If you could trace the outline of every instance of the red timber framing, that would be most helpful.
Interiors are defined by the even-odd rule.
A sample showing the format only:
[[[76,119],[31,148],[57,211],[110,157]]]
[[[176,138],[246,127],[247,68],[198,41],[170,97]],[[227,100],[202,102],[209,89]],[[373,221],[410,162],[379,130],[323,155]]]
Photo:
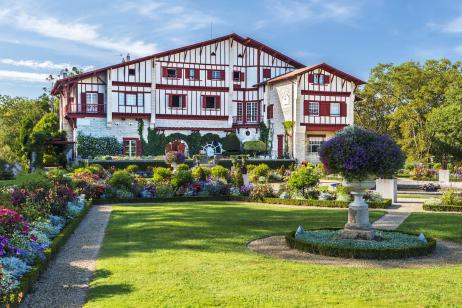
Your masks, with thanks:
[[[306,128],[306,131],[326,131],[333,132],[338,131],[342,129],[348,125],[342,124],[316,124],[302,123],[299,125],[307,127]]]

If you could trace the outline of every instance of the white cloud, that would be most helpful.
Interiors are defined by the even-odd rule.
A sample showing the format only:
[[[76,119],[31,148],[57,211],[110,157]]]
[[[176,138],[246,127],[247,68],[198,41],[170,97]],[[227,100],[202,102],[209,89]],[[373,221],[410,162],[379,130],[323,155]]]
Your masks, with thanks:
[[[128,37],[123,37],[116,39],[103,36],[99,31],[99,26],[90,24],[82,23],[74,21],[63,21],[53,17],[47,16],[35,16],[18,9],[0,9],[0,23],[8,25],[12,25],[16,28],[27,31],[39,34],[46,37],[61,39],[76,42],[94,47],[106,49],[124,53],[131,53],[135,55],[145,55],[154,53],[157,49],[155,44],[150,43],[146,43],[140,40],[134,40]]]
[[[49,82],[45,79],[50,75],[48,74],[37,73],[29,72],[24,72],[14,71],[4,70],[0,70],[0,80],[14,81],[29,82],[40,83],[44,83]]]
[[[150,1],[125,1],[119,5],[119,9],[123,11],[133,11],[140,15],[147,17],[153,20],[157,21],[156,26],[152,31],[161,32],[175,31],[178,35],[180,30],[189,31],[194,31],[210,27],[210,23],[217,24],[223,23],[222,20],[201,10],[197,10],[186,5],[171,4],[172,2],[160,0]]]
[[[75,65],[67,63],[55,63],[51,61],[47,60],[46,61],[24,60],[16,60],[8,58],[2,58],[4,59],[0,59],[0,63],[19,67],[24,67],[36,69],[52,69],[56,70],[60,69],[76,67],[80,67],[79,65]],[[85,71],[89,70],[93,68],[93,66],[84,66],[82,69]]]
[[[462,16],[460,16],[455,19],[441,26],[441,30],[444,32],[453,33],[462,33]],[[433,24],[429,24],[429,26],[436,26]]]
[[[326,20],[339,21],[344,21],[356,16],[358,9],[358,5],[354,5],[354,1],[349,1],[348,4],[344,4],[340,1],[307,0],[306,1],[296,0],[273,0],[267,2],[267,10],[271,12],[274,17],[285,23],[310,22],[318,22]]]

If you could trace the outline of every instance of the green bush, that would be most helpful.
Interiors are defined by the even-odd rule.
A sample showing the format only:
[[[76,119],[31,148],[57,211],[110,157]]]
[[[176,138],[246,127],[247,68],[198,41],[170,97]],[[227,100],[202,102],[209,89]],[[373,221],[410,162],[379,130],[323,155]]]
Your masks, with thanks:
[[[420,246],[401,248],[361,248],[339,247],[322,243],[312,243],[295,239],[295,232],[288,233],[285,238],[289,247],[316,254],[326,256],[347,258],[370,259],[397,259],[415,257],[428,255],[436,249],[436,241],[432,238],[427,238],[427,244],[424,246]],[[324,229],[327,230],[339,230],[337,229]],[[397,232],[395,231],[386,231],[389,232]]]
[[[460,205],[450,205],[436,204],[424,203],[423,205],[423,209],[427,211],[434,211],[453,212],[462,212],[462,206]]]
[[[133,180],[134,180],[131,174],[124,170],[116,170],[111,177],[107,182],[110,185],[114,188],[119,189],[130,191],[132,188],[133,184]]]
[[[226,168],[222,166],[218,165],[211,167],[211,175],[216,178],[218,179],[222,179],[227,180],[229,177],[229,170]]]
[[[455,191],[451,189],[451,190],[444,192],[441,198],[441,204],[444,205],[450,205],[461,206],[462,204],[462,200],[460,195]]]
[[[40,188],[49,189],[52,187],[52,182],[48,179],[46,174],[43,170],[39,169],[38,169],[32,173],[26,173],[24,172],[18,175],[16,181],[17,185],[22,188],[29,189],[27,190],[32,190]]]
[[[161,184],[156,186],[156,198],[172,198],[174,195],[174,190],[172,186],[173,185]]]
[[[184,163],[177,165],[177,166],[176,170],[179,171],[185,171],[189,170],[189,165],[185,163]]]
[[[262,141],[258,140],[254,140],[256,141],[248,141],[244,142],[243,147],[244,151],[249,154],[254,156],[258,154],[260,154],[266,152],[266,143]]]
[[[10,180],[14,178],[14,176],[11,168],[7,162],[1,159],[0,160],[0,180]]]
[[[265,182],[267,181],[270,174],[271,170],[267,164],[258,164],[260,165],[251,168],[249,172],[249,180],[254,183],[259,182],[259,180],[261,177],[265,178]]]
[[[175,189],[179,189],[178,188],[189,184],[193,181],[192,172],[188,170],[177,170],[173,176],[171,180],[171,184]]]
[[[133,174],[135,174],[139,169],[140,168],[136,165],[134,164],[132,164],[128,166],[125,169],[128,173]]]
[[[64,184],[70,186],[72,183],[71,177],[67,176],[67,172],[63,169],[59,168],[54,168],[50,170],[49,170],[47,175],[48,179],[54,183],[55,185],[60,184]]]
[[[158,167],[153,170],[153,179],[155,184],[165,184],[169,183],[172,176],[172,172],[171,169],[162,167]]]
[[[320,177],[314,166],[310,164],[303,167],[300,167],[293,172],[292,173],[288,180],[288,187],[295,192],[300,193],[305,196],[307,195],[308,191],[315,187],[319,184]]]
[[[192,175],[195,181],[205,181],[210,177],[211,173],[211,172],[210,168],[198,166],[197,166],[192,169]]]
[[[80,156],[83,158],[95,157],[101,155],[122,155],[122,144],[114,137],[96,137],[79,134],[77,138],[77,150]]]
[[[239,188],[244,185],[244,181],[242,173],[241,166],[239,165],[233,165],[235,166],[231,167],[230,175],[230,179],[231,183],[234,187],[239,187]]]
[[[223,148],[226,152],[227,155],[235,155],[240,153],[241,147],[241,143],[239,139],[235,133],[229,133],[223,140],[222,144]]]
[[[258,184],[254,186],[249,195],[250,200],[262,200],[265,198],[274,196],[274,193],[272,188],[270,184]]]
[[[442,164],[440,163],[436,163],[433,165],[433,169],[438,170],[442,169]]]

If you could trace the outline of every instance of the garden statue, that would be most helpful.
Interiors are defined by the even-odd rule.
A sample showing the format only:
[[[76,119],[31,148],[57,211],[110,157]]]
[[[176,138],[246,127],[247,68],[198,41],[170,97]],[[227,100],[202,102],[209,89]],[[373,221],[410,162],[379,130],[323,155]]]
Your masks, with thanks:
[[[398,145],[391,137],[377,134],[369,130],[356,126],[349,126],[337,133],[335,137],[322,144],[320,151],[320,158],[326,169],[332,174],[340,174],[344,179],[343,185],[350,191],[355,200],[349,204],[348,221],[342,233],[342,238],[351,239],[362,239],[369,240],[374,238],[375,234],[374,230],[369,221],[368,205],[363,198],[366,191],[374,187],[376,178],[390,178],[404,165],[405,157]]]

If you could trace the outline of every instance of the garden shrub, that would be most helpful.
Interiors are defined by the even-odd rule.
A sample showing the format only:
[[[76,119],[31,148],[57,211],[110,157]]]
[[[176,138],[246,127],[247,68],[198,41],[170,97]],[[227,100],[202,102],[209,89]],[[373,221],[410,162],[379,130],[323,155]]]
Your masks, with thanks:
[[[114,137],[95,137],[88,135],[79,134],[77,138],[77,150],[80,156],[83,158],[95,157],[101,155],[122,155],[122,144]]]
[[[161,184],[156,186],[156,197],[161,198],[172,198],[174,195],[174,191],[172,186],[170,185],[165,184]]]
[[[265,180],[265,183],[268,178],[271,171],[271,170],[268,165],[264,164],[260,164],[257,166],[252,168],[249,172],[249,180],[254,183],[258,182],[260,177],[263,177]]]
[[[49,169],[47,176],[49,180],[53,182],[54,185],[57,185],[62,184],[70,186],[72,183],[71,177],[67,176],[67,172],[63,169],[59,168],[54,168],[50,170]]]
[[[5,161],[1,159],[0,160],[0,180],[9,180],[14,178],[14,175],[11,166]]]
[[[441,204],[444,205],[455,205],[460,206],[462,205],[462,201],[461,196],[454,190],[452,189],[445,192],[444,192],[441,198]]]
[[[197,181],[205,181],[210,177],[211,173],[211,172],[210,168],[206,167],[197,166],[192,169],[192,175],[194,180]]]
[[[273,189],[272,188],[270,184],[256,184],[250,192],[249,197],[253,200],[262,200],[267,197],[273,197],[274,195]]]
[[[185,154],[179,151],[170,151],[166,153],[164,157],[166,163],[169,164],[178,163],[176,164],[184,163],[186,159]]]
[[[31,173],[28,173],[24,172],[18,175],[16,180],[18,187],[24,188],[29,190],[40,189],[50,189],[52,186],[52,182],[47,178],[46,174],[43,170],[39,169]]]
[[[132,174],[135,174],[139,169],[139,167],[137,165],[133,164],[129,165],[124,169],[129,173]]]
[[[118,170],[114,172],[114,174],[108,179],[107,183],[113,187],[117,189],[124,189],[128,191],[132,190],[133,180],[134,180],[131,174],[124,170]]]
[[[235,165],[231,167],[230,176],[230,181],[233,186],[239,188],[244,185],[244,181],[242,173],[241,166],[239,165]]]
[[[309,164],[304,167],[300,167],[293,172],[292,173],[288,180],[288,188],[297,193],[299,193],[306,197],[308,192],[319,184],[320,177],[314,166]]]
[[[171,180],[171,185],[176,189],[177,189],[182,186],[184,186],[190,184],[193,180],[192,174],[191,171],[187,170],[177,170],[173,176]]]
[[[153,179],[155,184],[157,184],[168,183],[170,180],[172,176],[172,172],[171,169],[162,167],[158,167],[153,170]]]
[[[266,143],[262,141],[258,140],[254,140],[256,141],[247,141],[243,143],[243,148],[245,152],[251,155],[255,156],[258,154],[264,153],[266,150]]]
[[[222,179],[227,180],[229,176],[229,170],[226,168],[222,166],[218,165],[211,167],[211,175],[216,178],[218,179]]]
[[[227,155],[235,155],[240,153],[241,147],[241,143],[239,139],[236,134],[236,133],[233,132],[224,137],[222,144],[223,148],[226,152]]]
[[[185,171],[189,170],[189,165],[185,163],[182,163],[178,165],[176,169],[178,171]]]

